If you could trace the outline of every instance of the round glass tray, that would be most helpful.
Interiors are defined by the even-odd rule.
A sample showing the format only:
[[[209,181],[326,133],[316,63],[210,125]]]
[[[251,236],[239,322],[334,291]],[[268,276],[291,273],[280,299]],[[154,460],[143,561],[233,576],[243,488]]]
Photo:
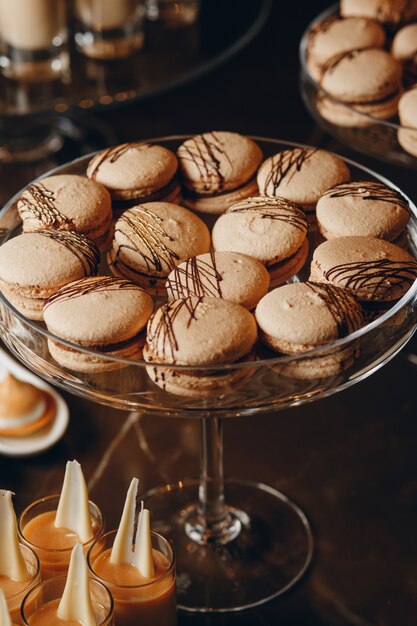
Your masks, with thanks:
[[[19,117],[37,114],[60,114],[119,106],[130,101],[148,98],[162,93],[204,74],[230,58],[245,46],[257,35],[268,18],[272,5],[272,0],[254,0],[250,3],[243,3],[239,8],[239,19],[236,19],[236,4],[231,0],[211,0],[203,3],[199,20],[191,26],[170,30],[157,23],[145,21],[145,43],[142,49],[127,59],[104,62],[86,58],[72,47],[70,51],[70,71],[59,80],[43,83],[28,83],[9,80],[0,75],[0,117]]]
[[[398,141],[398,130],[413,130],[400,124],[398,117],[388,120],[381,120],[367,114],[359,112],[352,107],[336,99],[326,92],[311,75],[308,70],[307,61],[308,41],[311,30],[326,19],[339,16],[339,6],[335,4],[320,14],[309,24],[302,37],[299,50],[300,64],[300,89],[305,104],[311,115],[320,126],[340,141],[355,150],[379,160],[417,170],[417,158],[404,150]],[[332,123],[321,116],[318,106],[319,98],[325,98],[337,107],[340,111],[356,118],[356,125],[351,127],[343,126]]]
[[[167,393],[154,384],[147,375],[145,362],[124,360],[96,354],[97,358],[122,366],[114,371],[97,373],[79,373],[60,366],[49,354],[47,343],[49,337],[59,345],[79,350],[83,349],[50,334],[43,323],[30,321],[21,314],[0,294],[2,313],[0,333],[5,343],[15,355],[31,369],[51,382],[71,392],[120,409],[137,410],[181,416],[200,416],[202,411],[215,412],[218,417],[256,413],[311,401],[343,389],[368,376],[396,354],[414,332],[417,317],[416,304],[417,284],[414,284],[404,297],[381,317],[347,337],[300,355],[285,356],[269,352],[260,346],[255,361],[211,367],[201,367],[195,370],[200,376],[244,370],[247,375],[243,386],[227,389],[225,393],[215,398],[190,398]],[[291,372],[300,365],[307,364],[343,349],[350,348],[358,355],[351,367],[324,378],[296,379]],[[21,232],[21,222],[16,208],[17,194],[0,212],[0,244]],[[395,188],[393,184],[370,170],[344,158],[350,168],[353,180],[380,180]],[[254,137],[267,157],[283,149],[296,145],[276,140]],[[52,173],[68,173],[84,175],[91,155],[55,169]],[[409,228],[409,236],[413,253],[417,255],[417,210],[409,199],[412,213]],[[292,281],[308,280],[310,260],[315,246],[315,232],[310,232],[310,258],[297,276],[292,277]],[[175,151],[185,138],[180,136],[152,140]],[[101,273],[110,273],[102,257]],[[189,366],[174,366],[179,370],[191,370]],[[202,217],[212,226],[212,217]],[[165,366],[159,366],[162,373]]]
[[[171,540],[175,548],[177,561],[178,606],[190,612],[237,611],[259,605],[288,591],[305,573],[313,556],[313,538],[309,523],[303,511],[285,495],[262,483],[223,479],[222,418],[254,414],[309,402],[344,389],[364,379],[388,362],[414,334],[417,322],[417,281],[402,299],[379,318],[348,337],[298,356],[280,356],[259,347],[256,361],[220,366],[195,368],[174,366],[200,376],[220,375],[243,370],[245,383],[239,387],[232,386],[215,398],[188,398],[167,393],[154,384],[148,376],[145,362],[114,359],[94,353],[95,357],[123,366],[113,371],[96,374],[81,374],[61,367],[49,354],[47,342],[48,338],[71,349],[80,348],[51,335],[42,323],[27,320],[0,294],[0,337],[15,356],[40,376],[70,392],[120,409],[144,411],[153,415],[201,418],[201,461],[200,480],[187,480],[153,489],[143,496],[152,514],[153,528]],[[350,367],[322,378],[296,379],[293,373],[347,350],[356,357]],[[0,244],[20,233],[21,223],[16,206],[18,194],[0,212]],[[354,180],[379,180],[396,189],[395,185],[365,167],[346,159]],[[302,146],[272,139],[255,137],[266,158],[283,149]],[[91,155],[55,169],[53,173],[84,174]],[[409,198],[411,215],[408,231],[412,253],[417,255],[417,209]],[[151,140],[174,150],[188,137],[174,136]],[[292,281],[308,280],[309,262]],[[315,245],[315,232],[310,232],[310,258]],[[108,271],[103,259],[102,272]],[[208,225],[212,225],[213,219],[206,217]]]

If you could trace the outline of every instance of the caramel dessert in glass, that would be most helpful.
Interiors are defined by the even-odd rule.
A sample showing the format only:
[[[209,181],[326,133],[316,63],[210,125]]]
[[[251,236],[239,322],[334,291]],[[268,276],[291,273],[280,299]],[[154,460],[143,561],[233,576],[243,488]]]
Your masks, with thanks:
[[[100,509],[92,502],[88,498],[87,488],[80,464],[76,460],[67,463],[63,487],[60,495],[54,495],[38,500],[27,507],[18,519],[18,529],[22,540],[38,554],[41,565],[41,574],[43,580],[56,576],[67,574],[72,550],[75,544],[81,543],[86,553],[91,545],[103,532],[104,522]]]
[[[149,510],[142,508],[139,514],[135,533],[136,503],[138,479],[134,478],[129,488],[120,524],[118,530],[109,532],[94,542],[87,556],[88,565],[95,577],[107,586],[113,596],[115,607],[115,617],[117,626],[172,626],[176,626],[176,595],[175,562],[174,554],[169,542],[160,535],[151,532]]]
[[[63,576],[52,578],[38,585],[27,594],[22,605],[22,612],[23,624],[30,626],[114,626],[113,607],[113,600],[108,589],[98,581],[89,577],[83,546],[76,543],[71,553],[70,564],[67,577]]]
[[[20,609],[23,599],[29,590],[38,584],[40,577],[40,567],[38,557],[30,547],[20,544],[17,529],[17,523],[12,501],[12,492],[0,489],[0,588],[4,594],[12,622],[20,624]]]

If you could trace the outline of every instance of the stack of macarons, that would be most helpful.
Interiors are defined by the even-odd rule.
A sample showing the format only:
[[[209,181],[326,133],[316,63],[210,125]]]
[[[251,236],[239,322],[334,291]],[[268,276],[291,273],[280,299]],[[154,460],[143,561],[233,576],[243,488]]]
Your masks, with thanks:
[[[324,150],[301,147],[279,151],[262,162],[262,153],[255,141],[235,133],[214,131],[184,141],[176,155],[165,147],[146,143],[123,144],[94,155],[84,176],[50,176],[29,186],[17,201],[24,232],[8,240],[0,249],[0,289],[18,311],[28,318],[44,322],[50,333],[47,346],[54,360],[68,370],[94,374],[121,368],[143,357],[150,379],[160,388],[174,394],[198,398],[224,395],[239,387],[256,369],[247,364],[260,352],[298,355],[318,347],[320,355],[282,362],[281,374],[297,378],[321,378],[334,375],[353,363],[358,345],[349,342],[341,348],[325,347],[357,330],[364,322],[382,312],[404,294],[417,276],[417,262],[408,252],[407,226],[410,216],[409,205],[399,191],[375,181],[351,181],[351,173],[344,160]],[[318,242],[308,232],[317,220]],[[211,232],[204,223],[216,219]]]
[[[308,35],[306,54],[306,64],[311,77],[318,84],[317,109],[321,117],[332,124],[347,127],[365,127],[373,124],[375,119],[382,120],[396,119],[397,114],[402,127],[398,134],[398,142],[403,149],[417,157],[417,132],[407,129],[417,129],[417,99],[412,88],[417,79],[417,0],[340,0],[340,15],[331,16],[313,26]],[[412,90],[404,92],[404,88]]]

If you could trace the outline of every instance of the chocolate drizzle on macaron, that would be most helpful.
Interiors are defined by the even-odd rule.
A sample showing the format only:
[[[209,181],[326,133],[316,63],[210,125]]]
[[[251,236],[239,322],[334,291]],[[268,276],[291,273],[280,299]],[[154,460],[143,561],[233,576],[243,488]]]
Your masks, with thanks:
[[[159,272],[163,270],[163,261],[170,270],[173,269],[180,258],[176,252],[171,249],[168,242],[172,242],[175,240],[165,231],[163,224],[165,220],[151,210],[147,209],[142,206],[137,206],[124,212],[116,224],[115,232],[120,233],[126,238],[127,242],[118,245],[117,250],[111,262],[112,266],[117,266],[120,253],[124,248],[128,248],[141,256],[146,265],[148,271],[155,270]],[[137,245],[142,243],[141,248]]]
[[[219,157],[224,157],[232,168],[232,164],[222,142],[215,132],[211,132],[196,136],[183,144],[180,149],[181,158],[182,162],[187,161],[192,162],[198,170],[203,191],[210,193],[214,191],[219,192],[223,190],[225,182],[225,178],[222,172],[221,162]],[[186,174],[183,175],[186,180]]]
[[[262,219],[267,219],[280,221],[291,225],[305,233],[307,233],[308,226],[307,225],[305,214],[300,208],[293,203],[283,198],[277,197],[269,198],[259,197],[250,198],[230,207],[226,213],[253,213]]]
[[[57,302],[70,300],[94,293],[125,290],[137,291],[141,288],[127,280],[106,276],[99,276],[91,278],[81,279],[68,284],[58,290],[50,297],[45,305],[44,309]]]
[[[335,198],[348,197],[360,198],[365,201],[380,201],[392,204],[396,206],[400,206],[410,212],[409,206],[407,201],[399,191],[381,183],[373,181],[362,181],[345,184],[338,184],[324,192],[323,197]]]
[[[174,299],[183,298],[191,296],[201,297],[205,296],[222,298],[221,282],[223,279],[216,266],[216,256],[213,250],[209,250],[210,262],[206,261],[198,257],[192,257],[174,268],[167,281],[167,289],[172,295]]]
[[[93,241],[82,235],[71,231],[55,231],[46,230],[42,231],[37,231],[38,234],[56,241],[62,244],[78,258],[85,272],[86,277],[97,274],[100,261],[100,253],[96,245]]]
[[[302,149],[286,150],[279,153],[271,158],[271,165],[270,170],[266,176],[260,192],[272,196],[276,195],[280,185],[284,179],[291,180],[296,172],[300,172],[303,165],[307,160],[313,156],[317,149],[304,148]]]
[[[19,212],[23,218],[28,214],[38,220],[45,226],[56,228],[64,226],[69,228],[74,227],[73,221],[60,212],[56,206],[56,200],[54,192],[48,189],[41,183],[34,183],[27,188],[24,195],[20,199]]]
[[[98,154],[90,163],[88,170],[88,174],[90,178],[95,179],[99,170],[103,163],[107,161],[114,163],[130,149],[138,147],[145,149],[151,145],[144,142],[139,141],[129,143],[121,144],[117,146],[109,148]]]
[[[305,284],[324,301],[337,326],[339,339],[344,337],[358,329],[361,325],[363,321],[363,314],[360,306],[346,290],[327,284],[308,281]]]

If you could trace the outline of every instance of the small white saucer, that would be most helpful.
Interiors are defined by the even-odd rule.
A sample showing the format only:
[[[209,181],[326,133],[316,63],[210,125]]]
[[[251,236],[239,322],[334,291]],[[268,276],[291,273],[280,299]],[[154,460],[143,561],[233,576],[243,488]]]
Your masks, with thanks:
[[[2,365],[12,374],[17,378],[23,381],[31,383],[41,389],[45,390],[52,395],[56,403],[56,415],[49,425],[39,431],[32,434],[26,437],[0,437],[0,454],[4,455],[17,457],[35,455],[45,451],[58,441],[64,434],[68,425],[69,419],[69,412],[67,404],[58,392],[44,381],[22,366],[4,351],[0,347],[0,369]]]

